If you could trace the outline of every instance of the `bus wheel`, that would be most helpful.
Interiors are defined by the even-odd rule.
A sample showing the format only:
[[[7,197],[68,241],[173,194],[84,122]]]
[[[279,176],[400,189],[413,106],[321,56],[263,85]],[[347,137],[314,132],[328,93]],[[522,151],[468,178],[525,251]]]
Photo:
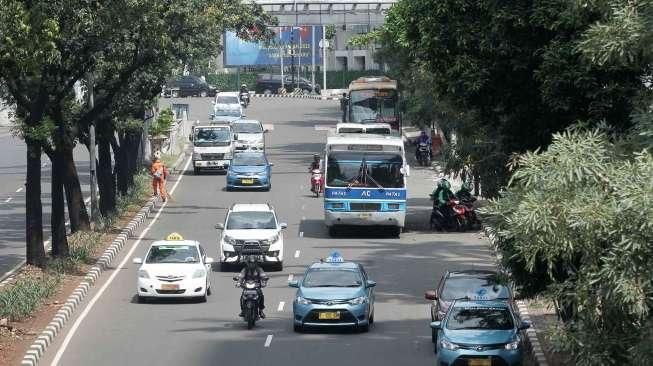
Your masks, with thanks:
[[[329,236],[332,237],[337,237],[338,231],[336,226],[335,225],[328,227],[329,232]]]
[[[401,233],[402,229],[401,227],[393,227],[391,232],[391,236],[397,238],[399,238]]]

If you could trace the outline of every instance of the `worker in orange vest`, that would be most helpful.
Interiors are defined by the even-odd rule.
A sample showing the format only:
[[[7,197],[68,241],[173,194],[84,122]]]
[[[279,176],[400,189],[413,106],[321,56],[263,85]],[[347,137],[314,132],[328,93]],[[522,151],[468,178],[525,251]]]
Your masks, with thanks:
[[[153,196],[160,194],[163,202],[165,202],[168,197],[168,194],[165,187],[165,183],[169,173],[167,168],[164,163],[160,159],[160,152],[157,151],[154,155],[153,162],[150,171],[152,176],[152,180]]]

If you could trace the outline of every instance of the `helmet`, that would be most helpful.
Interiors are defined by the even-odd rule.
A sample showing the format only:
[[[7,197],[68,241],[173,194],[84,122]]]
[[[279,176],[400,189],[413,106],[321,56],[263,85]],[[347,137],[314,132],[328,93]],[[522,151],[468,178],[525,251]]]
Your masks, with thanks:
[[[320,157],[319,154],[313,154],[314,161],[315,160],[319,160]]]
[[[439,181],[438,186],[439,188],[448,189],[450,189],[450,183],[444,178],[443,178]]]
[[[246,84],[242,84],[241,87],[242,88],[247,88],[247,85]]]
[[[156,150],[158,151],[154,152],[153,157],[156,159],[160,159],[161,155],[161,151],[160,150]]]

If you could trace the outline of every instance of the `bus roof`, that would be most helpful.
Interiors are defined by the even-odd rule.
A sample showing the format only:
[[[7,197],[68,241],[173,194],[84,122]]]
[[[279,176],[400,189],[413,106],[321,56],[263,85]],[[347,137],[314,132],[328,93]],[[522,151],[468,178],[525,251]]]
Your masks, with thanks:
[[[352,81],[349,86],[349,91],[356,90],[384,89],[397,89],[397,81],[389,78],[385,76],[375,76],[373,77],[361,77]]]
[[[327,137],[327,146],[332,145],[377,145],[400,146],[403,150],[403,139],[399,136],[367,134],[347,134],[345,133]]]

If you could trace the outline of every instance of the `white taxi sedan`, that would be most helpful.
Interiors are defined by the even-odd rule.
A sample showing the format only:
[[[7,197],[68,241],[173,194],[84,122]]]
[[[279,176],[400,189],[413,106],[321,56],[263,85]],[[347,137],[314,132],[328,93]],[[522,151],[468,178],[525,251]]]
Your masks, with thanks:
[[[195,298],[203,302],[211,292],[210,276],[209,275],[213,258],[207,257],[203,248],[197,241],[185,240],[178,233],[172,233],[164,240],[156,241],[151,245],[144,260],[140,258],[134,258],[133,263],[141,265],[138,271],[137,292],[139,302],[143,302],[149,298],[168,298],[172,297]]]

